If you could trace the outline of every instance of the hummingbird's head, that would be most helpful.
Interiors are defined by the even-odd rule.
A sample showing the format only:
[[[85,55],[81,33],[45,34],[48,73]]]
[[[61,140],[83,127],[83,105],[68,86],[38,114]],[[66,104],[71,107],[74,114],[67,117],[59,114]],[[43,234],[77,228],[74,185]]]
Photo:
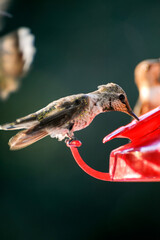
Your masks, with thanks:
[[[130,106],[128,101],[127,96],[125,92],[119,85],[112,83],[107,83],[109,84],[105,85],[98,86],[98,92],[103,112],[112,111],[120,111],[130,115],[136,119],[139,120],[137,116],[135,115]]]

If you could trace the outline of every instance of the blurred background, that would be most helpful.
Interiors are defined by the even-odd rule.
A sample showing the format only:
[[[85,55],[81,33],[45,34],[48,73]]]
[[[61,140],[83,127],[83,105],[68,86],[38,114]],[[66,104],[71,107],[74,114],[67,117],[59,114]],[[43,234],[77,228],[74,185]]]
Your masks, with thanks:
[[[19,91],[12,93],[8,100],[0,102],[0,123],[9,122],[35,111],[45,106],[50,102],[64,96],[79,93],[85,93],[95,90],[98,85],[114,82],[122,86],[127,93],[130,104],[133,108],[138,97],[138,93],[134,80],[134,69],[137,64],[144,59],[160,57],[160,1],[136,0],[132,1],[110,0],[76,1],[34,0],[13,0],[7,11],[12,14],[12,18],[5,18],[5,25],[0,34],[2,36],[22,26],[29,27],[35,36],[36,55],[30,72],[22,81]],[[113,239],[119,237],[151,237],[151,239],[160,239],[159,227],[160,201],[160,183],[114,183],[99,181],[89,176],[81,170],[75,162],[70,151],[64,143],[48,137],[27,148],[14,152],[10,151],[7,142],[16,132],[0,132],[0,239],[14,239],[18,240],[39,239],[55,240],[88,239]],[[101,171],[108,171],[109,155],[112,150],[128,141],[121,139],[114,140],[106,144],[102,144],[103,137],[117,128],[130,122],[130,117],[122,113],[115,113],[111,112],[97,116],[93,123],[87,128],[75,134],[83,143],[80,152],[85,161],[92,167]]]

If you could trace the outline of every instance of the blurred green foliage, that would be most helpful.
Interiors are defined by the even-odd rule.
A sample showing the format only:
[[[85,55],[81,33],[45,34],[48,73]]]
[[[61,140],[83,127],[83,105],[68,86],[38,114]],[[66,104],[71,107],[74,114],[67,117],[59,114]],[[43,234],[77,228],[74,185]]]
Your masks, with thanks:
[[[37,52],[34,63],[30,72],[23,80],[19,91],[11,95],[7,102],[0,102],[0,123],[8,122],[44,107],[50,102],[64,96],[76,93],[94,91],[98,85],[110,82],[115,82],[122,86],[127,93],[130,104],[133,108],[138,96],[137,88],[134,83],[134,68],[141,60],[160,57],[160,1],[136,0],[132,1],[112,0],[75,1],[71,0],[66,1],[44,0],[14,0],[11,5],[9,12],[14,15],[12,19],[6,19],[6,24],[1,34],[2,35],[21,26],[28,26],[35,35]],[[14,152],[10,151],[7,144],[8,140],[15,132],[0,132],[0,193],[0,240],[7,240],[39,240],[104,239],[111,239],[128,236],[136,237],[141,236],[152,236],[151,239],[159,239],[159,230],[160,198],[159,183],[109,183],[96,180],[84,173],[76,164],[69,150],[64,143],[48,137],[25,149]],[[127,141],[121,139],[102,145],[102,140],[105,135],[130,121],[130,117],[122,113],[107,113],[97,117],[89,127],[75,134],[83,143],[80,150],[82,155],[87,163],[98,170],[107,171],[109,162],[109,152]]]

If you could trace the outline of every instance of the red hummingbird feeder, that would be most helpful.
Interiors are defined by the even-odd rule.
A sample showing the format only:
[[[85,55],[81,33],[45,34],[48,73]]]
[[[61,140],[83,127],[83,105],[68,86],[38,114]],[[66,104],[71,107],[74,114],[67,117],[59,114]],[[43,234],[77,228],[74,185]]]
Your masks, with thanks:
[[[158,107],[153,110],[139,117],[140,121],[135,120],[125,126],[119,128],[108,135],[103,139],[103,144],[115,138],[130,138],[131,142],[112,151],[110,155],[109,166],[109,173],[102,172],[95,170],[86,164],[81,157],[77,148],[81,146],[81,141],[75,140],[67,143],[67,145],[70,149],[77,164],[88,174],[93,177],[104,181],[125,182],[156,182],[160,181],[160,107]]]

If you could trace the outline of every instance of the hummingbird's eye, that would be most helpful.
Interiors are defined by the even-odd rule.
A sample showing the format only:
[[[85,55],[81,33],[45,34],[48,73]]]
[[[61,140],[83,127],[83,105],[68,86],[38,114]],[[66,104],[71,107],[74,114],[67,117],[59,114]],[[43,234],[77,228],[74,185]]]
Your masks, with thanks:
[[[122,102],[124,102],[125,98],[126,97],[122,94],[120,95],[119,96],[119,100]]]
[[[80,99],[76,99],[75,102],[76,105],[79,105],[81,103]]]

